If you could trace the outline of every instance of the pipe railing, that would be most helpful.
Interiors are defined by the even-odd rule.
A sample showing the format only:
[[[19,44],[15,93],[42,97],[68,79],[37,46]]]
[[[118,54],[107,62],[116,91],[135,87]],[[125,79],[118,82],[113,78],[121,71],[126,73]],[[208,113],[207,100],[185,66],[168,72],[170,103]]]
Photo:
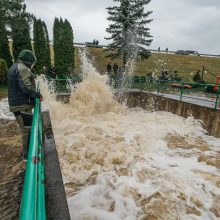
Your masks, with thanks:
[[[216,109],[220,109],[220,102],[219,98],[220,90],[220,85],[200,83],[185,82],[181,82],[165,80],[161,80],[157,81],[157,94],[160,95],[166,96],[172,98],[182,101],[200,105]],[[216,87],[217,85],[217,91],[209,92],[207,92],[207,88],[209,87],[211,88]]]
[[[40,100],[36,98],[36,103],[33,116],[31,132],[30,137],[30,141],[28,155],[25,173],[24,185],[22,195],[19,220],[46,220],[45,193],[45,174],[44,161],[43,148],[42,150],[43,145],[42,128],[41,105]]]
[[[178,100],[192,103],[205,106],[216,109],[220,109],[220,85],[201,83],[186,82],[173,80],[156,80],[151,77],[141,76],[136,76],[130,77],[125,76],[121,77],[109,77],[109,84],[116,89],[124,85],[131,89],[139,89],[142,91],[155,92],[159,95],[170,96],[170,97]],[[73,76],[75,77],[64,79],[65,78],[59,79],[50,79],[47,81],[52,81],[54,84],[55,90],[58,94],[63,92],[65,94],[70,92],[70,86],[66,86],[72,83],[76,83],[82,80],[80,76]],[[218,90],[214,93],[206,92],[208,91],[207,87],[212,88],[218,86]]]

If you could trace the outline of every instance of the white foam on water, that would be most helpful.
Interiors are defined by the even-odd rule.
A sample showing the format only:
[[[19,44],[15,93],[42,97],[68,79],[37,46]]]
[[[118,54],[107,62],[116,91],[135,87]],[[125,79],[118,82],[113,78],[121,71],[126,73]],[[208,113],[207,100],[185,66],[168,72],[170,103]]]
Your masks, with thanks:
[[[3,98],[5,99],[0,100],[0,118],[3,119],[10,120],[14,120],[15,118],[12,112],[9,111],[8,99],[7,98]]]
[[[186,119],[167,112],[148,112],[139,108],[130,109],[114,100],[110,89],[106,84],[107,76],[101,76],[91,65],[86,71],[83,82],[74,87],[70,99],[70,103],[66,104],[56,101],[54,95],[50,95],[46,82],[41,81],[41,91],[44,97],[44,104],[50,111],[57,148],[71,216],[72,220],[148,220],[152,219],[163,220],[208,220],[219,219],[220,173],[217,167],[217,162],[211,163],[201,160],[201,156],[216,160],[220,147],[220,139],[207,136],[199,121],[191,117]],[[174,137],[173,143],[174,147],[170,148],[167,137]],[[183,142],[181,149],[178,145]],[[205,146],[208,150],[202,150]],[[192,147],[187,148],[188,144]]]

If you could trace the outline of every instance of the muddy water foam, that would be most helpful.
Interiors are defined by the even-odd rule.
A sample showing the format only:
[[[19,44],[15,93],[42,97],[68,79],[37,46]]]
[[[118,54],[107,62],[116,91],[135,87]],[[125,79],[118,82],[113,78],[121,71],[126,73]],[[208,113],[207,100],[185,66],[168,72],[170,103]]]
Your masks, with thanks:
[[[219,155],[220,139],[206,136],[200,122],[191,117],[186,119],[167,112],[148,112],[140,108],[130,109],[114,100],[110,88],[106,85],[107,77],[101,75],[86,61],[84,61],[84,81],[74,88],[68,105],[55,101],[54,97],[50,94],[46,83],[41,82],[41,90],[45,98],[44,104],[50,111],[66,192],[68,196],[69,209],[73,220],[134,220],[138,219],[147,220],[191,220],[198,219],[203,220],[220,219],[220,188]]]

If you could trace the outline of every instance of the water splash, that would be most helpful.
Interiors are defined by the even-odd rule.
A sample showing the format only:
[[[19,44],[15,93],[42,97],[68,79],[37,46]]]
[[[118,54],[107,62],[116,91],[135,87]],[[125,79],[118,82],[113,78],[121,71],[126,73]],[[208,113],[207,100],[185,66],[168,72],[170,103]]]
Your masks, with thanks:
[[[9,107],[8,100],[7,98],[3,98],[5,99],[0,100],[0,119],[12,120],[16,119],[15,118],[13,113],[9,111]]]
[[[154,68],[153,75],[154,73],[157,77],[158,78],[160,77],[162,72],[167,71],[168,71],[168,62],[166,57],[168,56],[162,53],[160,53],[159,52],[158,57],[154,62]]]
[[[80,67],[81,69],[81,74],[83,79],[87,76],[90,71],[97,72],[97,71],[93,64],[92,65],[92,60],[88,58],[89,56],[89,54],[87,50],[85,49],[87,48],[80,48],[79,51],[79,56],[81,63]]]
[[[106,76],[101,76],[89,63],[84,63],[83,73],[84,77],[83,82],[77,85],[71,95],[69,104],[64,104],[55,100],[47,90],[47,85],[43,86],[41,90],[45,98],[44,104],[49,108],[60,162],[71,215],[72,220],[108,220],[112,219],[121,220],[151,219],[210,220],[219,218],[220,178],[217,159],[220,140],[206,136],[200,122],[191,117],[186,119],[167,112],[148,112],[140,108],[129,109],[114,100],[110,87],[106,84],[107,80]],[[41,86],[47,83],[42,81]]]

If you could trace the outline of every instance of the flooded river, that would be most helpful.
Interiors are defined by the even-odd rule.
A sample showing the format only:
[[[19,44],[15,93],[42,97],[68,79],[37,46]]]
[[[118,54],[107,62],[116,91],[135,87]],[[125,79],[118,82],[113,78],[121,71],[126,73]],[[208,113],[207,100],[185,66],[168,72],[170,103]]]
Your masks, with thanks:
[[[186,119],[167,112],[148,112],[139,108],[130,109],[114,100],[112,90],[107,84],[107,77],[99,74],[92,66],[85,62],[83,68],[84,81],[74,88],[70,98],[70,103],[66,104],[55,101],[54,95],[50,93],[46,83],[41,83],[41,91],[44,97],[44,108],[49,108],[66,191],[72,220],[197,220],[216,220],[220,218],[220,139],[208,136],[203,128],[202,123],[192,117]]]
[[[149,112],[139,108],[129,108],[115,100],[112,90],[108,85],[108,78],[98,73],[88,61],[84,61],[82,66],[84,81],[73,88],[69,103],[58,102],[45,81],[41,79],[41,91],[44,97],[43,108],[49,108],[67,196],[72,220],[216,220],[220,218],[220,139],[208,136],[202,126],[202,122],[190,117],[186,119],[167,112]],[[24,165],[21,161],[17,126],[12,115],[8,112],[7,99],[2,99],[0,103],[0,147],[1,151],[0,160],[0,219],[16,219],[19,207],[23,171]]]

